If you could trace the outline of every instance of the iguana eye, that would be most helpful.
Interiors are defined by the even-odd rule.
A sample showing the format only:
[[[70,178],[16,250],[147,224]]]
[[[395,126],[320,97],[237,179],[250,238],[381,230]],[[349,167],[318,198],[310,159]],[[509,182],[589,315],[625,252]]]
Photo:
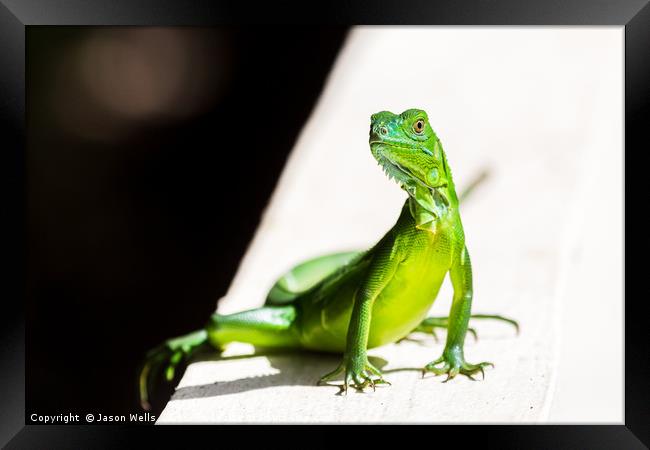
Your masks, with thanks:
[[[413,130],[418,134],[422,133],[425,124],[423,119],[418,119],[413,125]]]

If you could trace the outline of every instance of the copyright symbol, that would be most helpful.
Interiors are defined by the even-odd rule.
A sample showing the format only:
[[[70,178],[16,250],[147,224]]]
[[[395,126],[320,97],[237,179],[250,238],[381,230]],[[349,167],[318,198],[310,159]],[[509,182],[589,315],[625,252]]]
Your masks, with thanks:
[[[93,422],[94,420],[94,415],[92,414],[87,414],[86,417],[86,421],[89,422]]]

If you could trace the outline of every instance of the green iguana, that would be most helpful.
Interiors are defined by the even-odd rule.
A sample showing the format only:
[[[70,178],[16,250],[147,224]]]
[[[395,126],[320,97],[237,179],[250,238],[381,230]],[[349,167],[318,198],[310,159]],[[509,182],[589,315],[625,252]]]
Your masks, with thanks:
[[[341,390],[347,392],[348,384],[358,390],[388,382],[383,379],[381,372],[368,361],[367,349],[398,341],[415,331],[434,332],[435,328],[447,328],[446,344],[441,356],[423,367],[423,373],[447,374],[447,381],[460,373],[470,377],[492,363],[471,364],[465,360],[463,348],[470,318],[489,318],[507,321],[518,327],[514,320],[495,315],[472,315],[472,270],[450,168],[440,141],[429,124],[426,111],[411,109],[399,114],[384,111],[372,115],[369,142],[372,155],[390,178],[409,194],[397,222],[374,247],[366,251],[332,254],[304,262],[279,279],[271,289],[263,307],[227,315],[213,314],[204,329],[167,341],[148,353],[140,378],[140,390],[143,407],[148,408],[148,388],[152,374],[166,366],[166,379],[172,381],[176,366],[182,361],[186,361],[200,348],[213,347],[219,349],[229,342],[238,341],[264,347],[297,348],[342,353],[342,361],[337,368],[320,379],[318,385],[343,374]],[[426,317],[448,272],[454,291],[449,317]]]

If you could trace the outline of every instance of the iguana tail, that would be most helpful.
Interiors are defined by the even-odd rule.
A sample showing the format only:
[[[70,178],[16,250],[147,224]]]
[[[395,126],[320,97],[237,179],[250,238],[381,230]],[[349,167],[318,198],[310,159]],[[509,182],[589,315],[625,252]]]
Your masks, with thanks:
[[[490,174],[490,169],[485,168],[476,176],[475,176],[471,183],[464,188],[458,197],[459,202],[463,202],[467,200],[471,193],[475,191],[476,188],[489,178]]]

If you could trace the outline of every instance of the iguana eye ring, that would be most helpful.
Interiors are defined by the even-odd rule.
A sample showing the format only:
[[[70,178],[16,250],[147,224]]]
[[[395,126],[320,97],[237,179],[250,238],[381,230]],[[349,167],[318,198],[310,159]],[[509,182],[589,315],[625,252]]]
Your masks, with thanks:
[[[418,119],[413,125],[413,129],[417,134],[421,134],[424,130],[424,126],[425,124],[423,119]]]

